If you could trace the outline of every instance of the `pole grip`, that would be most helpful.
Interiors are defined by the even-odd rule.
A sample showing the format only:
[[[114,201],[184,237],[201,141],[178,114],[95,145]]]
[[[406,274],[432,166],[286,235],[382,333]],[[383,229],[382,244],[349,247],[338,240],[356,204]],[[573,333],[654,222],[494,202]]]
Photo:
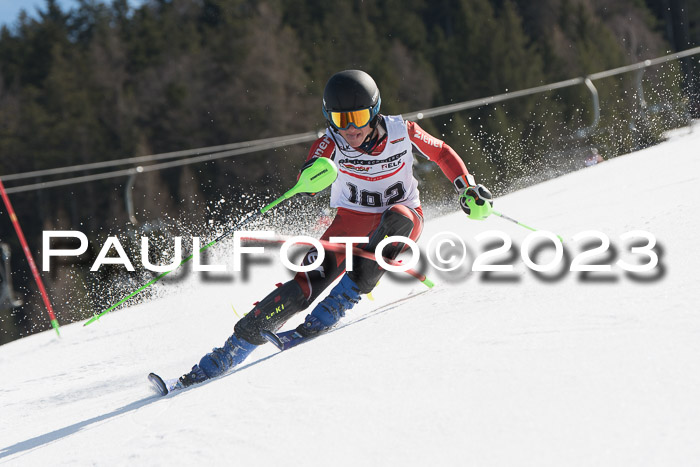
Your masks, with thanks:
[[[264,214],[279,204],[283,201],[289,198],[295,194],[292,189],[287,192],[283,195],[275,200],[271,203],[261,209],[259,213]]]

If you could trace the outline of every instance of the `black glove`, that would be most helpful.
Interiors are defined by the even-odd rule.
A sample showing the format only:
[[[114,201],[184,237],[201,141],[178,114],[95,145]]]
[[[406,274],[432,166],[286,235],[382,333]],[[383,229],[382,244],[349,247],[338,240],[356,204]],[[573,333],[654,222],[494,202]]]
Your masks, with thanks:
[[[484,185],[476,184],[473,176],[469,175],[464,175],[459,177],[453,182],[459,195],[460,207],[471,219],[480,220],[486,219],[491,214],[493,205],[493,197],[490,191]]]

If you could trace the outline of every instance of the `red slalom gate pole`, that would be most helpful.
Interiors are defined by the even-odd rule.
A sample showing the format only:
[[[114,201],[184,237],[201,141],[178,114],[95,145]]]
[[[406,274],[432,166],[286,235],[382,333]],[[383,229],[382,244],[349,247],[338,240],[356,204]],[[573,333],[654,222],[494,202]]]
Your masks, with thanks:
[[[412,276],[429,288],[433,288],[435,284],[423,274],[413,269],[407,269],[404,272]],[[321,239],[317,240],[323,245],[325,249],[337,252],[344,252],[346,247],[344,245],[332,243]],[[352,247],[353,255],[363,257],[375,261],[377,260],[372,253],[361,249],[357,247]],[[241,237],[242,240],[264,243],[282,243],[285,241],[278,239],[263,239],[252,237]],[[399,266],[400,262],[389,258],[383,257],[384,261],[393,266]],[[296,242],[295,244],[313,247],[315,245],[305,242]]]
[[[45,305],[50,318],[51,324],[55,331],[60,338],[59,325],[54,313],[52,306],[40,275],[20,226],[18,220],[5,189],[4,185],[0,179],[0,193],[7,209],[16,232],[23,249],[33,275],[43,299]]]

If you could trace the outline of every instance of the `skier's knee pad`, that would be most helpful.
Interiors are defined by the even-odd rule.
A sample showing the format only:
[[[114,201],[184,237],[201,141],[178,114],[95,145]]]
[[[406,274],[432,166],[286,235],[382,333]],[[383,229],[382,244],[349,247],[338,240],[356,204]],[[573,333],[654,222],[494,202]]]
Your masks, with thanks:
[[[384,212],[379,225],[372,235],[369,242],[363,249],[373,253],[378,245],[384,238],[392,236],[401,236],[410,238],[414,240],[419,236],[422,229],[422,217],[415,211],[405,206],[396,205]],[[370,293],[385,271],[374,261],[366,258],[353,257],[353,271],[348,271],[348,276],[359,286],[361,293]],[[383,249],[383,256],[394,260],[405,247],[405,243],[398,243],[386,245]]]
[[[252,344],[261,345],[267,342],[259,333],[264,330],[276,331],[294,314],[307,308],[309,304],[300,286],[295,280],[291,280],[279,287],[258,303],[252,310],[236,323],[234,331],[237,336]]]

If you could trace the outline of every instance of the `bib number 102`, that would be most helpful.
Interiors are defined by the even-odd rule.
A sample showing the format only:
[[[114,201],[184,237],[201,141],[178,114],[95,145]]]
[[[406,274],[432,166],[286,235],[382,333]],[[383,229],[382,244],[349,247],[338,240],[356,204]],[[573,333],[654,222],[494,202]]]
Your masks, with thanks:
[[[385,190],[384,193],[365,190],[358,190],[357,186],[348,182],[347,185],[350,192],[349,201],[354,204],[358,204],[367,207],[374,207],[389,206],[397,203],[403,200],[406,194],[404,186],[402,182],[398,182],[392,185]]]

